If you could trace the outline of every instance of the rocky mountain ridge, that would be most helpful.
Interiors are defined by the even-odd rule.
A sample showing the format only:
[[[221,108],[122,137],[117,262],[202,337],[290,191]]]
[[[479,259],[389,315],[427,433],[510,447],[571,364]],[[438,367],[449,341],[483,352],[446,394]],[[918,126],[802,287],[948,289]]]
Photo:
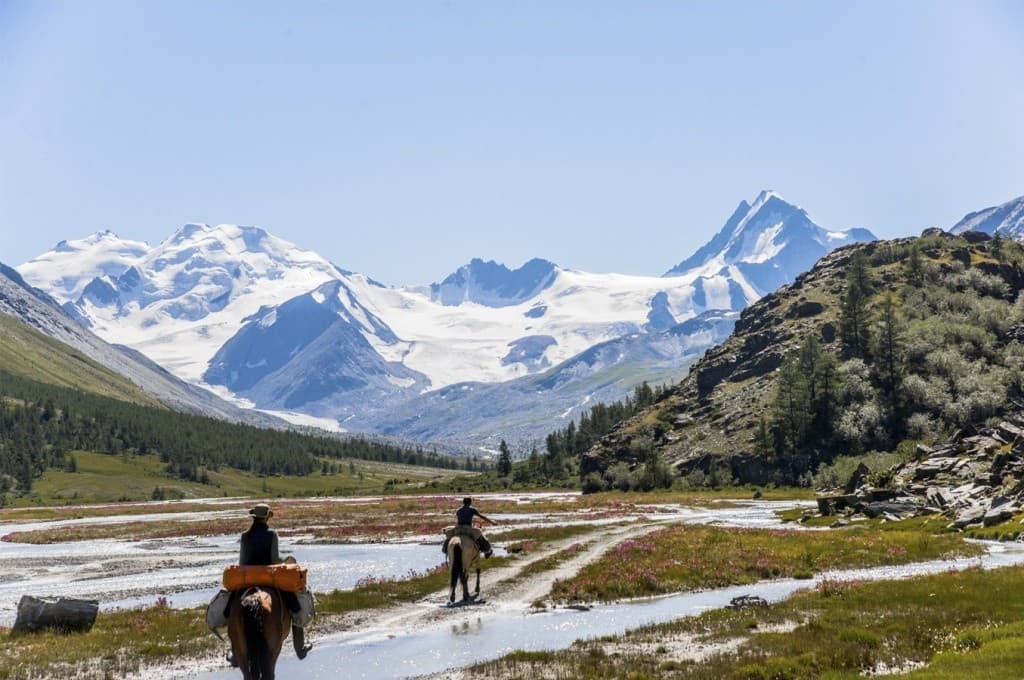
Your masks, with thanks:
[[[960,234],[969,231],[975,231],[1020,241],[1024,241],[1024,195],[997,206],[988,208],[968,214],[949,230],[953,233]]]
[[[944,384],[915,377],[906,385],[906,400],[933,401],[915,422],[925,434],[939,428],[938,422],[961,422],[963,427],[976,427],[979,421],[1005,411],[1010,396],[997,390],[1016,390],[1020,368],[1016,359],[1024,321],[1012,302],[1024,287],[1024,250],[1017,243],[997,243],[984,234],[970,231],[958,236],[939,230],[927,230],[921,238],[896,239],[836,249],[791,283],[742,311],[731,338],[707,351],[682,382],[653,407],[615,428],[580,460],[581,476],[600,475],[620,462],[636,467],[652,448],[684,474],[724,467],[730,479],[753,483],[780,482],[793,483],[854,444],[838,441],[829,449],[804,448],[779,457],[775,407],[780,366],[812,336],[825,353],[842,357],[840,310],[847,290],[846,273],[857,253],[871,262],[878,289],[875,299],[901,294],[911,268],[926,269],[959,312],[916,321],[913,352],[922,353],[917,362],[951,361],[957,374]],[[850,384],[862,390],[872,386],[868,368],[853,362]],[[942,333],[993,345],[977,355],[979,345],[943,346]],[[970,305],[986,310],[992,330],[979,329],[969,317]],[[978,382],[982,373],[998,383],[992,386]],[[867,413],[861,402],[845,411]],[[928,409],[945,416],[927,416]]]

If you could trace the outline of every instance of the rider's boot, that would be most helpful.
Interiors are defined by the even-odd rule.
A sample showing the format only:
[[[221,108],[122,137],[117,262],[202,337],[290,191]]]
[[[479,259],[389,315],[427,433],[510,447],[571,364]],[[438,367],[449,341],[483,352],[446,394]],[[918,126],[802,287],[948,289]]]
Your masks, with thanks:
[[[478,547],[483,554],[485,558],[489,558],[493,555],[493,551],[491,546],[487,539],[481,536],[477,541]]]
[[[451,537],[446,537],[443,543],[442,548],[442,552],[443,554],[447,554],[447,550],[450,542],[451,541]]]
[[[304,629],[293,624],[292,629],[293,644],[296,655],[300,660],[305,658],[310,650],[312,649],[313,645],[304,641]]]

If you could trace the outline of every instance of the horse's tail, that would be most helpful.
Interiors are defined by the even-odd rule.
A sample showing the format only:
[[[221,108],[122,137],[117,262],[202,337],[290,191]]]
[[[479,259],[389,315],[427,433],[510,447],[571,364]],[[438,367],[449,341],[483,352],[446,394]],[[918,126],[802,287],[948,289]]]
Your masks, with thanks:
[[[452,560],[451,569],[450,586],[453,593],[459,581],[463,568],[463,555],[460,541],[458,537],[454,538],[451,548],[452,550]]]
[[[242,599],[241,604],[243,612],[243,631],[246,642],[249,670],[253,680],[261,680],[264,676],[264,671],[267,667],[267,661],[270,656],[270,649],[264,634],[264,618],[272,609],[272,599],[270,593],[257,589]]]

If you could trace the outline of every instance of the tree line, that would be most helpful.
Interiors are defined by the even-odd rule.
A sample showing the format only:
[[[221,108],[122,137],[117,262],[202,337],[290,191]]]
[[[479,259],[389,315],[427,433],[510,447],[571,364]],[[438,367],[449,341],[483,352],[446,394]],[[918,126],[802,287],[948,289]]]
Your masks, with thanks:
[[[67,466],[66,451],[85,450],[114,454],[158,454],[169,473],[194,481],[203,481],[204,473],[224,466],[263,475],[306,475],[322,468],[318,458],[351,458],[437,467],[447,469],[477,469],[482,466],[472,459],[460,459],[417,448],[404,447],[357,437],[330,437],[256,427],[134,404],[77,390],[46,384],[0,370],[0,490],[30,490],[34,479],[48,469]]]
[[[581,414],[577,420],[570,420],[565,427],[554,430],[545,436],[545,447],[542,452],[535,446],[527,453],[515,454],[504,439],[500,442],[496,468],[471,484],[474,489],[484,490],[514,486],[527,487],[543,486],[547,487],[578,488],[581,482],[578,476],[579,458],[615,426],[661,399],[669,391],[667,386],[651,387],[646,381],[634,388],[632,395],[611,403],[597,403]],[[471,482],[461,478],[456,484],[468,489]]]

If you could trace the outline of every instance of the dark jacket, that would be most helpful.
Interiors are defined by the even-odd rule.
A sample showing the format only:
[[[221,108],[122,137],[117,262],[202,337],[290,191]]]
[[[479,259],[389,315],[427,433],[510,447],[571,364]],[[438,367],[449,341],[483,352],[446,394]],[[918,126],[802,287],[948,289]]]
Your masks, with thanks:
[[[465,505],[456,510],[457,525],[467,525],[472,526],[472,521],[475,516],[480,516],[480,514],[474,507]]]
[[[264,522],[253,522],[252,527],[241,535],[239,564],[243,566],[279,564],[283,561],[280,556],[278,534]]]

